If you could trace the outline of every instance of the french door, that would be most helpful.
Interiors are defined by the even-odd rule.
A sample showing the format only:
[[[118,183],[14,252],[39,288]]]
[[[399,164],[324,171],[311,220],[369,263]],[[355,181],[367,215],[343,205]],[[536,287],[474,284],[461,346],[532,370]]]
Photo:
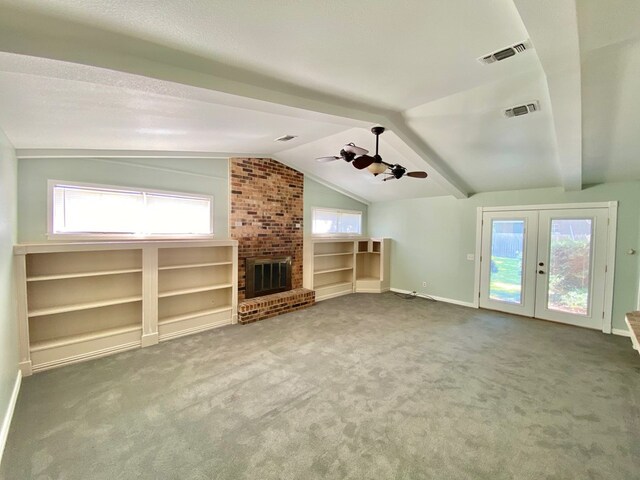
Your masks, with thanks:
[[[480,307],[590,328],[602,329],[604,314],[609,208],[572,208],[560,209],[497,211],[482,212],[482,227],[480,274]]]

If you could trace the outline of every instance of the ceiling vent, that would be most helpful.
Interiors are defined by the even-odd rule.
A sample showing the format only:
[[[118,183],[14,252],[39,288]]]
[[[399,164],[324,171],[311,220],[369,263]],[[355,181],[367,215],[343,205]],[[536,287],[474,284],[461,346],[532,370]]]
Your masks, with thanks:
[[[535,112],[540,110],[540,106],[538,101],[534,101],[534,102],[523,105],[516,106],[506,109],[504,112],[505,117],[510,118],[524,115]]]
[[[478,62],[485,64],[490,64],[501,61],[516,55],[524,52],[532,48],[532,47],[528,39],[526,41],[519,43],[501,50],[483,56],[478,58]]]
[[[295,138],[297,138],[297,136],[293,135],[284,135],[282,136],[277,138],[273,141],[287,142],[294,139]]]

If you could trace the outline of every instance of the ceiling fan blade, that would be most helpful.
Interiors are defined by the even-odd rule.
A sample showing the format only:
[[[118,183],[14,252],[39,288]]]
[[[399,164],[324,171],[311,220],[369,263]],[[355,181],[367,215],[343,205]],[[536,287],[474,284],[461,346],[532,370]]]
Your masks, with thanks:
[[[357,156],[364,155],[368,155],[369,151],[363,148],[359,147],[352,143],[348,143],[350,144],[346,144],[343,148],[344,151],[352,153],[356,155]]]
[[[411,177],[418,178],[425,178],[429,175],[426,172],[422,171],[415,171],[413,172],[407,172],[406,175]]]
[[[352,162],[355,168],[359,169],[363,169],[366,168],[376,161],[373,157],[367,155],[363,155],[359,157],[358,157]]]
[[[336,156],[326,156],[324,157],[320,157],[315,159],[319,162],[325,163],[340,159],[342,157]]]

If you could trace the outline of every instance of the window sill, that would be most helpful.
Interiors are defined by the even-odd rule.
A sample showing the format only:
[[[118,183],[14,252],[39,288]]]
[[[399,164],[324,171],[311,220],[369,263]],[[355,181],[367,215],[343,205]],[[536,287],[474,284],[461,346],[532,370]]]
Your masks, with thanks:
[[[360,234],[338,233],[332,234],[313,234],[312,232],[311,236],[314,238],[362,238],[367,236]]]
[[[167,240],[208,240],[216,238],[214,234],[174,235],[128,235],[106,234],[56,234],[48,233],[46,237],[48,241],[111,241],[115,240],[122,241],[130,241],[135,242],[139,241],[154,240],[158,241]]]

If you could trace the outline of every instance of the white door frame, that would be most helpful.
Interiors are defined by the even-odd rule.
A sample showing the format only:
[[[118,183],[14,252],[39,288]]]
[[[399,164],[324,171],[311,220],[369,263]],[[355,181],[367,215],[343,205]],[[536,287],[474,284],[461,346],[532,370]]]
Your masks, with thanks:
[[[614,283],[616,248],[617,214],[618,204],[617,200],[607,202],[594,202],[578,203],[510,206],[488,207],[477,207],[476,229],[475,265],[474,290],[475,294],[473,304],[475,308],[479,308],[481,271],[480,266],[480,259],[482,251],[482,218],[484,212],[493,212],[519,210],[543,210],[603,208],[607,208],[609,221],[607,233],[605,286],[604,313],[602,328],[603,333],[612,333],[613,288]],[[640,291],[639,293],[639,308],[640,306]]]

